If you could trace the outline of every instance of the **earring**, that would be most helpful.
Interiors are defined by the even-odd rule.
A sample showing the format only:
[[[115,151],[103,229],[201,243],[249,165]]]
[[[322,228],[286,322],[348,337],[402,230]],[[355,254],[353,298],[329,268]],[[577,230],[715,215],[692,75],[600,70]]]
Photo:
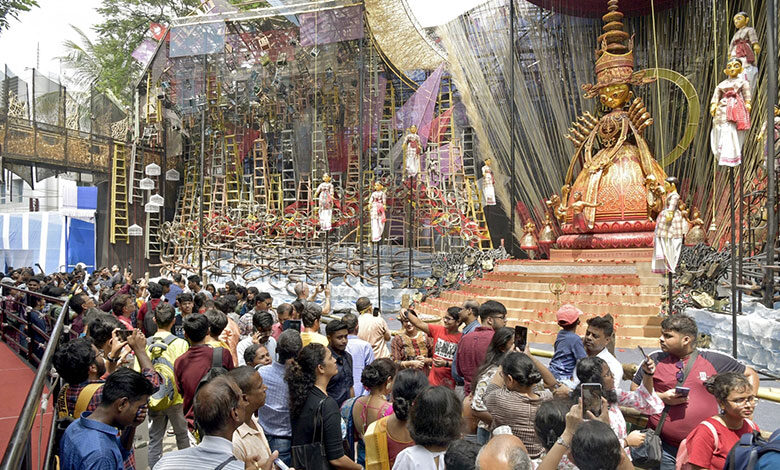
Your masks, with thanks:
[[[725,415],[726,413],[725,409],[719,406],[719,414],[721,415]]]

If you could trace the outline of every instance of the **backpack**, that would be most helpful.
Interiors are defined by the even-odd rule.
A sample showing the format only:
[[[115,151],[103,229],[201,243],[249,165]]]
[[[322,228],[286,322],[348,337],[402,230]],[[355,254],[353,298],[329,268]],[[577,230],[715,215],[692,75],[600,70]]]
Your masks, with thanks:
[[[742,435],[739,442],[730,450],[723,470],[754,470],[761,456],[770,452],[780,452],[780,428],[770,436],[769,440],[764,440],[757,431],[755,432]]]
[[[687,450],[687,437],[680,443],[676,457],[676,470],[691,470],[691,466],[689,463],[689,454]],[[712,423],[711,424],[708,419],[701,422],[711,431],[714,438],[714,445],[713,454],[715,454],[719,447],[719,439],[717,431]],[[752,429],[756,432],[757,427],[751,420],[746,419]],[[747,436],[752,435],[752,433],[748,433]]]
[[[97,390],[105,384],[102,382],[98,383],[91,383],[85,386],[79,393],[75,407],[72,413],[67,408],[66,392],[70,385],[65,385],[60,392],[57,409],[57,416],[55,424],[55,433],[54,446],[52,455],[59,456],[60,452],[59,445],[68,426],[81,416],[82,413],[86,411]]]
[[[223,354],[224,348],[220,347],[212,348],[212,362],[211,366],[204,374],[197,386],[193,398],[193,405],[194,403],[194,398],[198,393],[202,386],[203,386],[213,379],[220,375],[227,373],[227,371],[223,365]],[[198,443],[204,435],[196,418],[193,424],[194,430],[193,435]]]
[[[168,358],[164,357],[164,355],[171,343],[179,338],[173,334],[169,334],[162,342],[158,337],[151,337],[147,338],[147,348],[154,370],[160,375],[163,380],[158,390],[149,398],[149,409],[156,411],[161,411],[170,407],[176,399],[180,397],[175,384],[174,366]]]

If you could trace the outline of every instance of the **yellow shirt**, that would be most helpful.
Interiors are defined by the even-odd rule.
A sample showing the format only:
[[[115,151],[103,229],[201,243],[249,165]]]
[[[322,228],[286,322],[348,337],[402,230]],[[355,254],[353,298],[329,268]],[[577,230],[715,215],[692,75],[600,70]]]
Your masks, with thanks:
[[[319,333],[315,332],[309,332],[303,331],[305,332],[301,332],[301,338],[303,347],[304,347],[311,343],[317,343],[321,344],[326,347],[328,346],[328,342],[327,337]]]
[[[262,464],[270,457],[271,451],[265,434],[256,417],[251,416],[255,428],[243,423],[234,432],[232,439],[233,447],[233,455],[240,461],[245,462],[247,470],[251,470],[260,468],[255,464]]]

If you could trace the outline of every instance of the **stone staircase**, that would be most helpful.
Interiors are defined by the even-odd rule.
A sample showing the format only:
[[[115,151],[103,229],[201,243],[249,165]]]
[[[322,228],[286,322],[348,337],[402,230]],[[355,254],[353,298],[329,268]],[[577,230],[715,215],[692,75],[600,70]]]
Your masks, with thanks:
[[[585,320],[593,316],[609,313],[616,319],[616,347],[657,346],[660,333],[660,310],[663,277],[651,272],[649,259],[644,255],[647,251],[626,253],[631,250],[588,250],[586,254],[554,249],[550,260],[506,260],[498,263],[495,270],[455,291],[444,292],[440,298],[430,298],[416,307],[417,312],[441,316],[449,306],[460,305],[465,299],[475,299],[481,302],[492,299],[503,303],[508,311],[507,323],[510,327],[521,325],[529,328],[529,342],[553,343],[559,330],[555,316],[558,306],[564,303],[574,304],[584,312],[578,334],[584,334],[586,327]],[[564,286],[557,299],[552,290],[555,285]]]

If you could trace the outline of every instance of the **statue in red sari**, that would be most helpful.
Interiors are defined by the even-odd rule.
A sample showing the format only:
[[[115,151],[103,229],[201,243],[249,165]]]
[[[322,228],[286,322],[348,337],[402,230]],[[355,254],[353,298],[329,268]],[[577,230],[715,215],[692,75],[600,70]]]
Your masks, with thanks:
[[[729,77],[717,85],[711,100],[710,111],[713,117],[713,124],[711,132],[711,148],[718,160],[719,165],[735,167],[741,164],[742,148],[746,132],[750,127],[751,91],[749,83],[742,75],[742,62],[738,59],[732,59],[727,63],[724,73]]]

